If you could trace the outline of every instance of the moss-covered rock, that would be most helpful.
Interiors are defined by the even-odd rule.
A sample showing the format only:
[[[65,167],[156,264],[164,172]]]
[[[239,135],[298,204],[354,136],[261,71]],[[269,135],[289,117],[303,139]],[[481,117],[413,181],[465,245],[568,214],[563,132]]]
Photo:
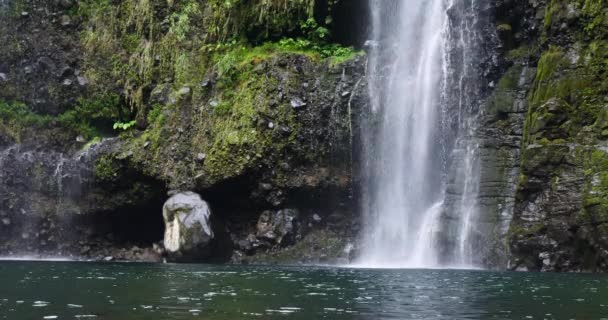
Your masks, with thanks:
[[[606,210],[599,199],[604,197],[602,179],[606,169],[604,165],[606,139],[603,135],[607,88],[606,84],[606,47],[604,41],[606,34],[605,24],[607,11],[604,2],[591,0],[571,1],[547,1],[541,38],[544,49],[538,62],[536,78],[529,94],[529,107],[525,126],[521,173],[517,196],[518,200],[512,227],[511,247],[514,257],[512,266],[538,270],[584,270],[595,271],[608,269],[608,248],[604,229]]]
[[[206,80],[206,86],[199,85],[187,87],[188,96],[180,96],[180,92],[168,92],[168,103],[159,114],[150,118],[153,122],[141,135],[128,138],[127,150],[133,153],[133,161],[140,164],[143,169],[170,182],[173,189],[194,186],[207,187],[213,184],[258,171],[272,170],[273,174],[268,178],[281,185],[293,183],[289,177],[302,166],[330,167],[332,158],[346,161],[350,160],[349,146],[352,133],[350,126],[349,103],[354,95],[360,94],[355,86],[362,78],[357,62],[333,67],[329,60],[319,60],[306,55],[279,52],[265,52],[262,56],[253,55],[236,64],[232,72],[239,76],[234,79],[225,79],[230,76],[220,72]],[[347,170],[341,163],[334,164]],[[214,75],[213,69],[205,74]]]

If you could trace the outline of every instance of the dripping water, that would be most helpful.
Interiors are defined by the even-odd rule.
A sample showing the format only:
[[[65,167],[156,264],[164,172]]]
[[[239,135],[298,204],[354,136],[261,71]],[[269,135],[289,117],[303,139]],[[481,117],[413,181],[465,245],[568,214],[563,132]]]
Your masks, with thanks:
[[[81,202],[87,195],[94,179],[93,163],[100,153],[113,139],[104,140],[72,155],[55,151],[42,151],[32,150],[18,144],[7,147],[0,151],[0,201],[0,226],[0,239],[4,246],[0,246],[0,250],[6,253],[35,255],[61,251],[62,243],[73,243],[76,237],[72,219],[81,212]]]

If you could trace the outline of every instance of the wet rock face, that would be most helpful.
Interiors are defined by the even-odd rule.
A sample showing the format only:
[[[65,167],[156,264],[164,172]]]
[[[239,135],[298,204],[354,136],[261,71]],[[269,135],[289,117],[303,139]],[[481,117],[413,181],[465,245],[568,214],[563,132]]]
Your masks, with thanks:
[[[234,250],[229,262],[238,264],[261,263],[266,264],[270,263],[305,264],[348,264],[356,255],[355,249],[357,240],[358,224],[358,219],[352,217],[353,208],[343,208],[344,211],[340,210],[296,209],[292,208],[265,210],[257,214],[252,224],[240,232],[234,229],[235,225],[229,224],[227,229],[232,230],[230,236]],[[239,223],[243,226],[243,220]]]
[[[211,212],[207,203],[201,199],[199,195],[193,192],[184,192],[173,195],[163,206],[163,215],[165,222],[165,228],[164,245],[170,259],[178,261],[192,260],[196,260],[205,256],[210,242],[214,236],[211,226],[210,221]]]
[[[525,26],[537,26],[537,33],[528,33],[530,40],[542,40],[541,50],[522,55],[524,46],[537,45],[530,41],[513,50],[519,57],[527,59],[526,63],[537,70],[534,81],[528,88],[528,103],[521,149],[521,164],[514,204],[513,219],[508,236],[510,253],[509,267],[516,270],[557,271],[608,271],[608,212],[606,186],[608,165],[605,100],[606,92],[604,59],[607,51],[604,41],[595,42],[596,39],[606,39],[605,5],[601,4],[593,8],[566,1],[520,1],[528,8],[520,18],[514,20]]]
[[[605,39],[606,29],[604,4],[595,9],[568,1],[520,0],[487,2],[488,12],[494,18],[490,28],[495,28],[501,43],[495,48],[495,67],[485,74],[487,96],[479,101],[479,126],[472,135],[479,144],[480,177],[476,227],[474,234],[475,244],[484,258],[480,263],[484,266],[526,271],[608,271],[608,213],[605,172],[608,168],[608,135],[605,108],[606,89],[603,61],[606,51],[605,42],[597,43],[594,39]],[[448,198],[460,197],[459,190],[448,187]],[[458,222],[458,217],[448,212],[447,218]],[[449,229],[444,232],[446,239],[454,238]]]
[[[286,245],[294,241],[295,232],[297,231],[296,227],[298,222],[299,212],[294,209],[284,209],[276,212],[268,211],[264,211],[261,215],[257,223],[257,238],[281,245]]]
[[[474,135],[478,144],[479,178],[479,191],[475,224],[477,228],[473,235],[474,245],[478,249],[479,264],[490,268],[503,269],[508,266],[509,251],[507,238],[516,202],[516,191],[519,177],[521,160],[521,145],[523,137],[525,117],[528,105],[527,92],[533,81],[537,69],[528,66],[525,60],[515,60],[512,67],[506,70],[501,79],[495,82],[492,92],[483,102],[478,120],[480,124]],[[460,195],[455,190],[449,196]]]
[[[93,181],[94,177],[89,165],[98,152],[96,148],[72,156],[57,152],[45,152],[28,150],[20,145],[16,145],[0,150],[0,216],[3,222],[0,226],[0,252],[18,251],[28,251],[33,248],[40,251],[61,249],[65,242],[70,241],[68,234],[70,215],[89,211],[91,207],[81,201],[91,195],[94,191],[86,187]]]
[[[102,169],[94,164],[104,154],[115,151],[121,147],[117,139],[106,139],[83,150],[73,153],[65,153],[49,150],[33,150],[23,145],[14,145],[0,149],[0,255],[23,254],[34,254],[97,259],[110,254],[119,259],[127,259],[131,257],[139,261],[138,255],[117,252],[137,244],[147,245],[162,238],[162,222],[149,217],[139,225],[138,232],[147,229],[151,222],[160,227],[153,229],[159,234],[143,242],[128,234],[139,234],[133,231],[121,232],[123,228],[117,228],[116,220],[124,224],[133,220],[119,220],[138,212],[137,205],[144,203],[154,203],[156,198],[163,199],[157,184],[153,186],[123,170],[119,177],[118,171],[112,171],[108,168]],[[160,212],[161,202],[155,209],[161,221]],[[102,177],[104,170],[108,170],[107,175]],[[146,208],[142,208],[144,213],[150,211]]]

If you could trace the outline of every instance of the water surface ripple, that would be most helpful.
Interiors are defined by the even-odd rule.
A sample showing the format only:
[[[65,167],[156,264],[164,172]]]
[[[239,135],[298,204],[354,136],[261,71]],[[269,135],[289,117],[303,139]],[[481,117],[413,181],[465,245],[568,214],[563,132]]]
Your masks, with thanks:
[[[164,320],[183,319],[227,320],[250,319],[482,319],[608,319],[608,277],[599,275],[516,273],[456,270],[381,270],[328,268],[316,267],[269,267],[196,265],[113,264],[55,262],[0,261],[0,319],[96,319],[121,320],[160,319]]]

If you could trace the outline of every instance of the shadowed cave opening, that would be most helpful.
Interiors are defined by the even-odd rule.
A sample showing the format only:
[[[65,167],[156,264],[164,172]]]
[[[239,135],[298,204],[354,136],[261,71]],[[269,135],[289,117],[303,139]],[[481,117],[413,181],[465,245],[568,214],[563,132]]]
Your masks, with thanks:
[[[260,214],[263,210],[264,206],[260,201],[256,201],[255,197],[252,198],[252,186],[256,186],[258,179],[251,176],[245,176],[240,178],[230,179],[218,184],[213,187],[200,192],[202,198],[208,202],[212,213],[211,218],[211,222],[214,234],[214,239],[212,240],[209,254],[207,261],[220,263],[229,261],[235,248],[234,238],[246,233],[249,228],[255,225]]]
[[[90,216],[81,217],[79,225],[85,226],[85,232],[89,239],[95,239],[98,241],[106,241],[112,245],[117,247],[136,246],[144,248],[163,241],[165,227],[162,213],[162,209],[165,199],[162,197],[156,197],[148,202],[134,206],[126,207],[110,212],[102,212],[94,214]]]
[[[241,250],[239,243],[250,236],[255,235],[257,222],[263,212],[267,210],[274,212],[285,209],[298,209],[299,215],[295,223],[295,233],[300,239],[316,229],[329,228],[336,232],[350,232],[355,219],[352,215],[355,211],[352,205],[349,188],[326,187],[312,188],[301,187],[292,189],[287,188],[265,187],[262,179],[249,176],[226,181],[201,192],[203,199],[208,200],[212,211],[212,223],[215,237],[211,244],[209,262],[225,262],[230,260],[235,250]],[[268,247],[262,247],[255,252],[259,253],[268,250],[273,251]],[[277,192],[282,195],[277,197],[283,199],[278,203],[274,203]],[[290,246],[295,244],[288,240],[283,246]]]
[[[369,9],[368,0],[344,0],[338,2],[332,10],[332,14],[333,24],[332,33],[336,42],[346,45],[353,46],[357,48],[362,48],[365,42],[368,38],[371,18]]]

